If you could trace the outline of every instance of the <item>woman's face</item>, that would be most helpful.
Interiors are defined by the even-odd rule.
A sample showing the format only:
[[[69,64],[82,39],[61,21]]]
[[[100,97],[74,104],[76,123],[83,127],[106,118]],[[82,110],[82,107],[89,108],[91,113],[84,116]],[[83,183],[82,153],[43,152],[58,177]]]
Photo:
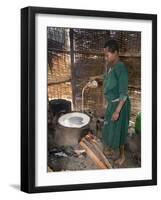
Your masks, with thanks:
[[[109,64],[111,64],[115,62],[118,58],[118,52],[116,51],[112,53],[110,52],[108,47],[104,48],[105,61]]]

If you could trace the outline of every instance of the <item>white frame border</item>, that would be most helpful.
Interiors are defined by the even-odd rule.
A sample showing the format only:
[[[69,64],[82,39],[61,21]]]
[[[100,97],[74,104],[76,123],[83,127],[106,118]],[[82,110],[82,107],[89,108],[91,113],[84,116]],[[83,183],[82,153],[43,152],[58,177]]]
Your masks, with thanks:
[[[115,18],[93,17],[57,15],[43,14],[36,14],[35,25],[35,72],[35,106],[36,104],[35,111],[35,142],[35,186],[50,186],[74,184],[96,183],[111,182],[124,181],[145,180],[152,179],[152,103],[152,20],[146,20],[122,19]],[[142,162],[141,168],[102,170],[75,171],[67,172],[59,172],[47,173],[47,97],[46,99],[47,91],[47,30],[47,26],[60,27],[89,28],[95,29],[112,30],[137,31],[141,31],[141,86],[142,92],[141,96],[142,126],[141,152]]]

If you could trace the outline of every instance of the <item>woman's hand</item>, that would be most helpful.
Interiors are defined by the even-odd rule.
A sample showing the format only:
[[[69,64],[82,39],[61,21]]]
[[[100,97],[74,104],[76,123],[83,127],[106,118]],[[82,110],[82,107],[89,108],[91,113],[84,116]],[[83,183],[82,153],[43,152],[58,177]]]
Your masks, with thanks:
[[[118,120],[120,112],[125,102],[124,100],[120,100],[118,104],[116,109],[115,110],[115,111],[112,116],[111,120],[114,121]]]
[[[112,120],[113,121],[117,121],[119,117],[119,112],[115,111],[112,115],[111,121]]]

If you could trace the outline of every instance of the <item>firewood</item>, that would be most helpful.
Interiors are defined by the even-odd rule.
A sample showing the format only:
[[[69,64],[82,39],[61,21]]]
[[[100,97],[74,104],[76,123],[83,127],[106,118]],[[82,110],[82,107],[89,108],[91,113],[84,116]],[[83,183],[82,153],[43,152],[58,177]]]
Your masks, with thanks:
[[[103,153],[98,146],[97,143],[94,142],[94,140],[91,140],[91,141],[96,149],[97,151],[100,155],[102,159],[109,169],[112,169],[112,167],[110,163]]]
[[[91,145],[92,143],[94,147],[101,157],[104,162],[107,166],[107,167],[111,169],[112,167],[110,163],[106,157],[101,150],[98,143],[97,142],[94,138],[92,134],[90,133],[86,135],[85,138],[86,139],[90,142],[91,142]]]
[[[86,151],[89,156],[95,163],[98,168],[103,169],[107,169],[107,167],[95,154],[87,145],[86,143],[85,145],[85,142],[81,140],[80,143],[80,144]]]

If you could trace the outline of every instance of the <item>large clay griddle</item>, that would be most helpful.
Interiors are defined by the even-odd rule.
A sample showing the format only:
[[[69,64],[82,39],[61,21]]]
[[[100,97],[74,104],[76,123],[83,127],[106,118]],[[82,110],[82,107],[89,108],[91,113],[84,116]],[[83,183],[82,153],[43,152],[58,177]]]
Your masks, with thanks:
[[[55,131],[54,136],[54,140],[56,145],[61,146],[72,146],[77,145],[80,140],[86,133],[89,128],[90,121],[91,119],[87,114],[80,112],[71,112],[63,115],[58,119],[58,124]]]
[[[89,122],[90,121],[90,117],[87,115],[83,113],[79,112],[71,112],[73,113],[69,113],[65,114],[58,119],[58,123],[63,126],[65,127],[72,128],[82,128],[82,127],[87,125]]]

